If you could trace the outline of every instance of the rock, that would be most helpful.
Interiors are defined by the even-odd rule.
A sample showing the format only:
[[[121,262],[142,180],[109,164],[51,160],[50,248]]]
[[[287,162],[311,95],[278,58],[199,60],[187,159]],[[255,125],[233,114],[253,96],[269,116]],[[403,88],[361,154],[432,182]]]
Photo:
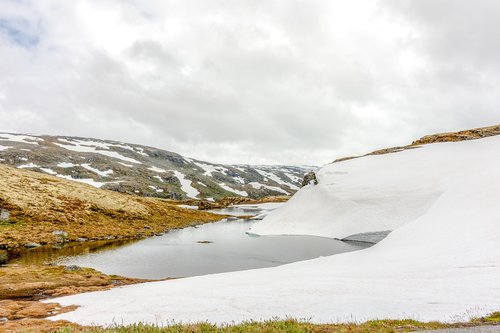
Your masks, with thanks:
[[[41,246],[40,244],[32,242],[28,242],[30,243],[26,243],[25,246],[27,248],[36,248]]]
[[[67,265],[69,266],[65,266],[64,269],[66,271],[77,271],[82,269],[82,268],[76,265]]]
[[[311,171],[305,175],[302,183],[301,186],[302,187],[312,184],[317,186],[318,182],[315,172]]]
[[[77,238],[76,241],[79,242],[85,242],[89,240],[87,238],[79,237],[81,238]]]
[[[62,230],[55,230],[57,231],[53,231],[52,234],[56,236],[59,236],[63,238],[67,238],[68,237],[68,233]]]
[[[0,320],[0,322],[7,322],[8,320],[9,319],[5,317],[1,317]]]
[[[0,212],[0,221],[8,221],[10,218],[10,213],[9,211],[5,209],[1,209]]]
[[[5,264],[8,260],[8,255],[7,251],[3,250],[0,250],[0,265],[3,264]]]
[[[202,241],[197,241],[197,243],[204,244],[209,244],[214,242],[206,240],[200,240]]]

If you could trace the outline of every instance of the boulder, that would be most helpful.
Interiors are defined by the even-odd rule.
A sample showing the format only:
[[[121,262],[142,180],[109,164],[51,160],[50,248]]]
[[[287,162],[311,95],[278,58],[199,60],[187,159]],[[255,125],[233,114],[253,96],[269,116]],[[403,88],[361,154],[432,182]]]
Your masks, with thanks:
[[[305,175],[301,185],[301,187],[303,187],[311,184],[316,185],[318,184],[318,181],[315,172],[311,171]]]

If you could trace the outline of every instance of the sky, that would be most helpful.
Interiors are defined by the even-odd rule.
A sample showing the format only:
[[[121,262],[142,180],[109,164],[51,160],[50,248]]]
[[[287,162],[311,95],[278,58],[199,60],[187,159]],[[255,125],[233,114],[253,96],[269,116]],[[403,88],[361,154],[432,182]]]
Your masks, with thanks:
[[[320,0],[73,0],[0,0],[0,132],[82,136],[149,145],[203,160],[222,163],[321,165],[343,156],[365,153],[375,149],[406,144],[426,134],[500,124],[500,0],[356,0],[342,1]]]

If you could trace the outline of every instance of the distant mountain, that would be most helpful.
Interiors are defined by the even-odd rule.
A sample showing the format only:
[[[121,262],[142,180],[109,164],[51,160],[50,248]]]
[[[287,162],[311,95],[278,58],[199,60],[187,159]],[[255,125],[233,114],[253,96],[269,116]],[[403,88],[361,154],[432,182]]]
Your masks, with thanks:
[[[185,157],[175,153],[151,147],[114,141],[75,137],[59,136],[41,136],[5,133],[0,133],[0,163],[10,165],[19,168],[42,172],[66,179],[82,182],[97,187],[125,193],[174,199],[182,199],[193,198],[213,200],[229,196],[240,196],[258,198],[270,195],[291,195],[297,191],[304,175],[314,167],[231,165],[216,164]]]

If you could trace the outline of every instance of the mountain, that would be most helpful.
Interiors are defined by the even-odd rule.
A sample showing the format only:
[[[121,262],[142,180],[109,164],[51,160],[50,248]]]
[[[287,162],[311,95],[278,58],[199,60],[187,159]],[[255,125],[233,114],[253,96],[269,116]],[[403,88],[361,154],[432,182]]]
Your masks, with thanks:
[[[256,198],[273,195],[291,195],[297,191],[304,176],[312,167],[231,165],[216,164],[185,157],[175,153],[151,147],[114,141],[75,137],[0,133],[0,163],[24,169],[42,172],[62,178],[86,183],[96,187],[126,193],[172,199],[183,199],[192,198],[214,200],[230,196],[238,196]]]
[[[287,318],[305,318],[312,323],[355,322],[376,319],[416,319],[424,321],[467,321],[472,318],[479,318],[500,308],[500,245],[498,238],[500,231],[500,136],[482,137],[477,140],[425,144],[390,150],[385,154],[374,154],[326,165],[317,172],[318,185],[306,185],[284,205],[253,226],[253,233],[269,235],[294,234],[341,238],[354,234],[378,231],[392,231],[386,238],[370,248],[271,268],[216,274],[130,286],[119,289],[50,300],[63,305],[78,305],[77,310],[51,319],[64,319],[83,324],[107,324],[117,321],[127,324],[135,322],[167,323],[173,320],[185,323],[204,322],[221,323]]]

